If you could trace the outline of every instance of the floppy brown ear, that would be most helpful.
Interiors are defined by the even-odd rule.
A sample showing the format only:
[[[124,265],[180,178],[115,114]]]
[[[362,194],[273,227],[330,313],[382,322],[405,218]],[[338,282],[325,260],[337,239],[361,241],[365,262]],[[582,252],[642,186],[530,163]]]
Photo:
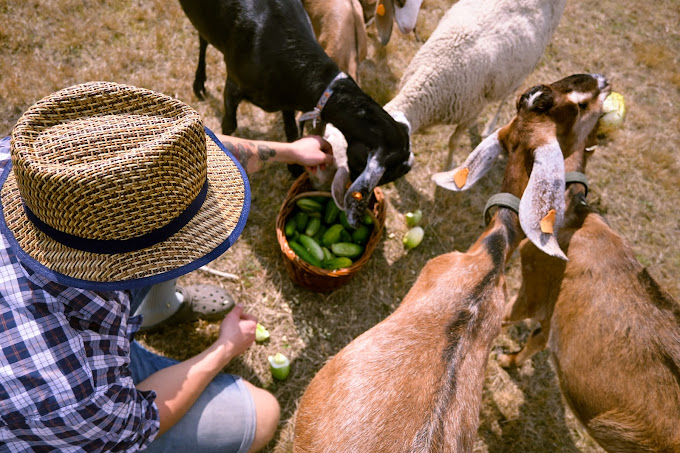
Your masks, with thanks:
[[[565,208],[564,194],[565,188],[564,158],[559,144],[556,140],[535,149],[534,162],[528,184],[520,201],[519,216],[520,224],[528,239],[546,254],[567,260],[565,253],[561,250],[557,241],[557,232],[563,221]]]
[[[432,176],[433,181],[438,185],[448,190],[457,191],[467,190],[479,180],[492,166],[495,160],[503,149],[498,137],[499,129],[482,141],[472,152],[462,165],[452,170],[444,172],[437,173]]]
[[[375,17],[376,26],[380,40],[383,45],[387,45],[390,39],[394,20],[394,7],[393,0],[379,0],[376,6]]]

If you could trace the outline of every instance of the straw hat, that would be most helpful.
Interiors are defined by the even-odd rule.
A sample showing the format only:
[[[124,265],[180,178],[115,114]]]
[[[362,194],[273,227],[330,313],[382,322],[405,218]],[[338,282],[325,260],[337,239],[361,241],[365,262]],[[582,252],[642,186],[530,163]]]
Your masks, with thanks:
[[[250,190],[244,170],[202,122],[197,112],[187,105],[168,96],[141,88],[106,82],[92,82],[67,88],[38,101],[20,118],[11,135],[11,165],[6,165],[0,178],[0,227],[21,262],[37,272],[66,285],[98,290],[124,289],[145,286],[178,277],[215,259],[232,245],[243,230],[250,206]]]

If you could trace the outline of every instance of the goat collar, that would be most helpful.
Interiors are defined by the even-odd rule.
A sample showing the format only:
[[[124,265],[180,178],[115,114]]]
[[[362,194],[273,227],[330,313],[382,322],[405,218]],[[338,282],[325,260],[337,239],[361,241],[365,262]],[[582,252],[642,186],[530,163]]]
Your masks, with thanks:
[[[580,172],[565,172],[565,182],[567,185],[571,183],[578,183],[582,184],[585,188],[585,196],[587,197],[589,191],[589,187],[588,182],[586,175]]]
[[[495,206],[500,206],[511,209],[513,211],[518,214],[519,212],[520,199],[514,195],[509,193],[499,193],[491,196],[487,202],[484,211],[484,222],[488,225],[491,219],[489,212],[490,209]]]
[[[302,114],[298,119],[298,124],[308,120],[313,120],[313,126],[316,127],[316,121],[320,118],[321,112],[325,106],[329,99],[333,93],[333,86],[336,82],[349,76],[345,73],[340,71],[335,77],[329,84],[324,91],[322,95],[313,110]]]
[[[499,193],[491,196],[488,200],[484,210],[484,222],[488,225],[491,219],[489,211],[493,206],[501,206],[510,209],[516,213],[519,213],[520,199],[514,195],[509,193]],[[585,196],[587,196],[589,189],[588,181],[586,175],[580,172],[565,172],[565,182],[567,185],[571,183],[581,183],[585,188]]]

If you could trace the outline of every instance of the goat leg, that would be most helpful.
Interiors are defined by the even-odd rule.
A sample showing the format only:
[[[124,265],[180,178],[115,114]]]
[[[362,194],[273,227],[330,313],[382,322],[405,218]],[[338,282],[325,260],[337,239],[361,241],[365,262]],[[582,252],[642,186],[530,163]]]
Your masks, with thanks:
[[[241,90],[237,84],[227,76],[224,92],[224,115],[222,121],[222,133],[228,135],[232,134],[237,128],[237,111],[239,103],[243,100],[243,96]]]
[[[282,111],[282,115],[284,124],[284,129],[287,142],[293,142],[300,138],[300,132],[298,128],[297,122],[295,118],[295,112],[291,110]]]
[[[550,321],[548,320],[542,322],[540,326],[533,331],[529,339],[525,345],[520,351],[513,353],[501,353],[496,356],[497,361],[500,366],[504,368],[514,367],[520,367],[535,354],[545,349],[548,340],[550,327]]]
[[[193,90],[196,97],[200,100],[204,100],[206,92],[205,86],[206,76],[206,64],[205,62],[208,43],[203,37],[199,35],[199,57],[198,64],[195,75],[195,79],[193,83]]]

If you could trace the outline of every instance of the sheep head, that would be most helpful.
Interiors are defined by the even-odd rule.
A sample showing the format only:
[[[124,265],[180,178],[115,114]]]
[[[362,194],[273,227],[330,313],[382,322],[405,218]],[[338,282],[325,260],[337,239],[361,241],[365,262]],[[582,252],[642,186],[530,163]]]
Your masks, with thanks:
[[[588,145],[601,114],[604,100],[611,90],[609,83],[605,77],[598,74],[576,74],[560,80],[552,84],[534,86],[520,96],[517,102],[517,114],[507,125],[501,128],[480,143],[461,166],[453,170],[433,175],[433,180],[441,187],[455,191],[466,190],[479,180],[490,168],[501,151],[507,152],[508,158],[501,191],[512,193],[520,198],[519,217],[520,224],[527,237],[543,252],[566,260],[566,256],[557,243],[557,231],[564,218],[564,159],[576,152],[581,152]]]

